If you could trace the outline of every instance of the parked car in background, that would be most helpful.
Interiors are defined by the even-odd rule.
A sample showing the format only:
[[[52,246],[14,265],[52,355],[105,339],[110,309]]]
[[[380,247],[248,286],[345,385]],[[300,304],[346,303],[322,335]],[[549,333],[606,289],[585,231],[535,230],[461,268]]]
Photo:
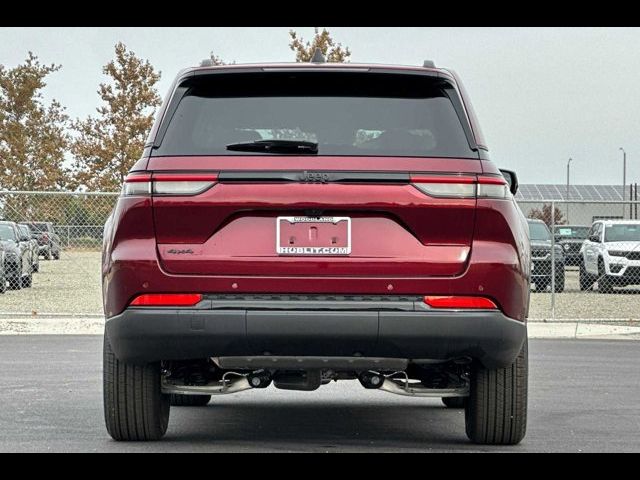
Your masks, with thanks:
[[[555,242],[562,248],[565,260],[565,265],[570,266],[579,266],[582,264],[583,258],[581,251],[582,245],[585,239],[587,238],[590,227],[582,225],[557,225],[555,228]]]
[[[443,68],[318,63],[308,64],[206,66],[182,70],[158,114],[143,156],[126,176],[121,195],[105,226],[102,264],[105,325],[103,372],[104,413],[108,432],[117,440],[156,440],[166,432],[171,407],[207,405],[212,395],[273,386],[282,389],[312,391],[334,380],[357,380],[365,387],[403,395],[440,397],[448,408],[465,408],[466,436],[480,444],[517,444],[525,435],[527,406],[527,331],[530,255],[527,223],[513,196],[517,190],[517,176],[492,164],[469,100],[456,75]]]
[[[2,241],[0,241],[0,293],[5,293],[7,288],[7,279],[5,271],[5,250],[4,245]]]
[[[47,260],[53,259],[57,260],[60,258],[61,244],[59,235],[56,232],[52,223],[50,222],[30,222],[25,223],[30,229],[34,238],[38,241],[39,249],[39,253]]]
[[[555,245],[555,259],[552,259],[552,240],[550,230],[543,221],[535,219],[528,219],[531,248],[531,281],[532,287],[537,291],[546,291],[552,284],[553,275],[555,274],[554,289],[555,292],[563,292],[565,285],[565,262],[562,248],[558,245]],[[551,268],[555,260],[555,269]]]
[[[18,224],[19,229],[24,237],[29,238],[29,242],[31,247],[32,271],[37,273],[39,270],[39,247],[37,239],[33,237],[31,231],[27,225],[23,224]]]
[[[30,237],[27,236],[21,231],[16,223],[7,221],[0,221],[0,242],[2,242],[5,250],[5,272],[10,289],[17,289],[30,287],[32,282],[32,265]]]
[[[613,287],[625,287],[629,285],[640,285],[640,221],[610,220],[603,220],[594,222],[584,243],[582,249],[584,264],[580,271],[580,290],[590,290],[597,281],[599,293],[613,293]]]

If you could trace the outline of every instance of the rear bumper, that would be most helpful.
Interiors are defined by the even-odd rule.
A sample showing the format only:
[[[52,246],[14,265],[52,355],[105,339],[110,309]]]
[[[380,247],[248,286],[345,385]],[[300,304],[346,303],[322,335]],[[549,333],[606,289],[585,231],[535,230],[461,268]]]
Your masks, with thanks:
[[[227,357],[240,356],[359,357],[401,358],[410,360],[427,359],[446,359],[468,356],[480,361],[488,368],[505,367],[514,361],[527,335],[525,323],[508,318],[498,311],[482,310],[464,310],[446,311],[438,310],[410,311],[333,310],[329,311],[231,308],[226,309],[128,308],[121,314],[107,319],[106,334],[116,355],[120,360],[133,363],[222,356]]]

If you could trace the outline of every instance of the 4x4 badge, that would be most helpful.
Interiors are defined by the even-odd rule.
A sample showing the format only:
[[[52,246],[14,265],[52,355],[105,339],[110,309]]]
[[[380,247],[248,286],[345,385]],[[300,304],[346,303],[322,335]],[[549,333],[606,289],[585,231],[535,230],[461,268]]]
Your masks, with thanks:
[[[192,249],[178,249],[172,248],[168,250],[167,249],[167,253],[172,254],[179,254],[177,255],[184,254],[192,254],[194,253]]]

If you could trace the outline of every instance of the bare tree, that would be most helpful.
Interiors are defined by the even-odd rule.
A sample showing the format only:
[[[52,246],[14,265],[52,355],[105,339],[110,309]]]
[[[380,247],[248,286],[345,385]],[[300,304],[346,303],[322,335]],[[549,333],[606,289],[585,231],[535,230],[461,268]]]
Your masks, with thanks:
[[[551,204],[544,204],[541,210],[536,208],[530,210],[528,217],[541,220],[550,227],[552,226],[552,221]],[[554,210],[554,221],[555,225],[561,225],[566,223],[562,211],[556,206]]]

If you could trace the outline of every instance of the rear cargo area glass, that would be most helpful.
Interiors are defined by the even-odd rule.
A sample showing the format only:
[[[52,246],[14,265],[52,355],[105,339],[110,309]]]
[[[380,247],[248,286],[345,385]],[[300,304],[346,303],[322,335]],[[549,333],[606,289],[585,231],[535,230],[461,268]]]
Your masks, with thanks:
[[[266,153],[228,151],[225,146],[235,143],[265,140],[300,140],[318,143],[318,155],[396,156],[478,158],[477,153],[471,150],[461,120],[449,95],[458,95],[442,81],[434,78],[405,75],[386,75],[366,73],[290,73],[281,73],[213,75],[209,78],[192,79],[171,118],[159,146],[153,151],[152,156],[215,155],[270,155]]]

